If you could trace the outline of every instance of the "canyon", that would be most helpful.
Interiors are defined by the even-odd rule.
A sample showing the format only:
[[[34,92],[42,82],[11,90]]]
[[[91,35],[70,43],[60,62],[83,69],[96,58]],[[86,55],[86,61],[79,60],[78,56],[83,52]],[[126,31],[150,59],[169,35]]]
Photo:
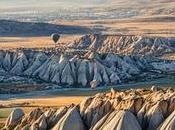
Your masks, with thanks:
[[[162,58],[163,55],[170,54],[174,54],[175,50],[175,38],[153,37],[140,36],[126,35],[115,35],[93,34],[87,34],[73,41],[58,45],[56,49],[52,48],[30,49],[0,50],[0,68],[1,82],[8,82],[10,77],[12,81],[18,80],[20,83],[20,79],[25,80],[30,79],[28,80],[34,79],[39,80],[42,82],[51,83],[63,86],[64,87],[88,87],[95,88],[99,86],[110,85],[115,85],[119,84],[132,82],[140,80],[145,81],[162,77],[173,76],[175,72],[175,61],[171,59]]]

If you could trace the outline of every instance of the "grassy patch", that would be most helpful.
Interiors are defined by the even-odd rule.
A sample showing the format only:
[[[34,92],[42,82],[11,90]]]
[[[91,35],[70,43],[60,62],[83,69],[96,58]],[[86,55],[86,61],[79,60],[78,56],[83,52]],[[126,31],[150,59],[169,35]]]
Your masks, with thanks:
[[[11,112],[12,110],[12,108],[2,108],[4,109],[0,109],[0,118],[7,118]]]

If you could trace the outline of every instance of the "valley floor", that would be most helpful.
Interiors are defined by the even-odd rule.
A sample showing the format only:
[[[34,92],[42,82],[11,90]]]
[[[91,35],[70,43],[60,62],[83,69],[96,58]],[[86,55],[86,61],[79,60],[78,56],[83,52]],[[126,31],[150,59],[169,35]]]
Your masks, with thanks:
[[[42,37],[0,37],[0,47],[1,51],[2,49],[6,50],[10,50],[18,48],[53,48],[55,45],[53,41],[51,40],[50,36],[44,36]],[[70,42],[79,37],[81,36],[79,35],[62,35],[60,41],[58,42],[62,43],[66,43]]]
[[[126,34],[148,36],[170,37],[175,37],[175,28],[174,26],[175,22],[175,18],[174,16],[162,15],[156,15],[158,16],[153,16],[137,17],[128,19],[124,19],[118,20],[114,19],[98,20],[80,20],[68,22],[55,22],[55,24],[72,25],[79,25],[87,27],[95,28],[99,29],[104,30],[105,33],[112,34]]]

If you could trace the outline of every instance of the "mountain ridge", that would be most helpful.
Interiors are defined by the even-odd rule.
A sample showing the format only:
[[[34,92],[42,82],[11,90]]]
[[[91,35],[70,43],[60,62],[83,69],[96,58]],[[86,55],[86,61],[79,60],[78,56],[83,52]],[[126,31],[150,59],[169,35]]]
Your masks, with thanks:
[[[65,44],[64,47],[58,47],[54,52],[53,48],[40,50],[25,49],[21,49],[10,51],[0,51],[0,73],[2,76],[9,75],[14,75],[23,77],[27,77],[39,79],[44,82],[52,83],[66,87],[66,86],[71,87],[75,86],[78,87],[90,87],[95,88],[102,85],[113,85],[135,81],[140,79],[144,80],[148,80],[154,78],[159,78],[163,76],[169,75],[173,75],[175,72],[175,67],[174,69],[175,62],[174,60],[162,59],[160,57],[161,55],[173,53],[175,52],[175,38],[152,38],[132,36],[99,35],[95,34],[96,35],[86,35],[73,42]],[[6,77],[3,77],[4,81],[6,80]],[[73,47],[76,46],[77,48]]]

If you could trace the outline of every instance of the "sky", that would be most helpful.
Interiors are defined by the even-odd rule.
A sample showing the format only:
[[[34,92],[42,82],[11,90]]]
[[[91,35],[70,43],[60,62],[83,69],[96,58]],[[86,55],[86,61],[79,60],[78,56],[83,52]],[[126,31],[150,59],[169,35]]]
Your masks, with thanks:
[[[109,0],[0,0],[0,7],[3,8],[9,8],[26,7],[36,7],[38,6],[43,7],[56,6],[65,7],[78,6],[78,7],[97,5],[103,4]]]

